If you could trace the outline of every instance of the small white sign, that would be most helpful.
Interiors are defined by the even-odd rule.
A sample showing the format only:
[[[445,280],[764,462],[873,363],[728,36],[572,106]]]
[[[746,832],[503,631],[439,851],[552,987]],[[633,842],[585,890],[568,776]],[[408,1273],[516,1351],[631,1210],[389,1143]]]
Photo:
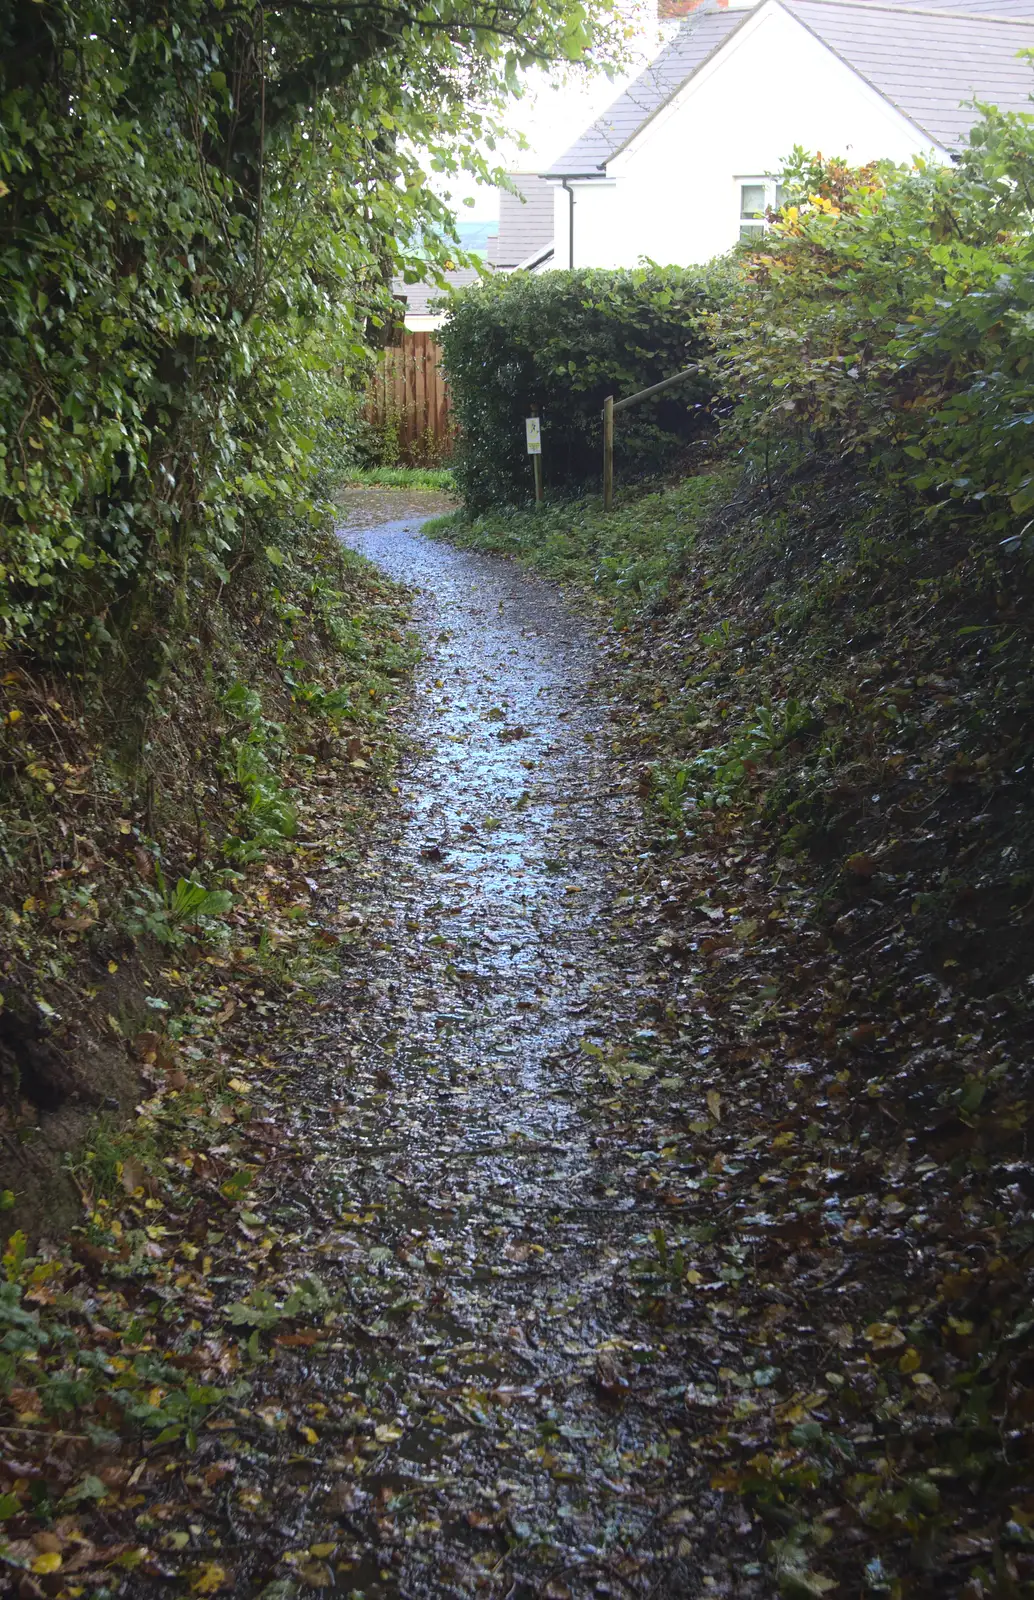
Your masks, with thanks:
[[[539,417],[528,417],[526,423],[527,453],[534,455],[541,455],[541,426]]]

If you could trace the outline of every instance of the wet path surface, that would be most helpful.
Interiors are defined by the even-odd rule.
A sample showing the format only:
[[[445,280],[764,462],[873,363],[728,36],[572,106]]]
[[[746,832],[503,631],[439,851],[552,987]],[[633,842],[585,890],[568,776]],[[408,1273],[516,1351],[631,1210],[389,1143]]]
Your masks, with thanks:
[[[341,1525],[326,1581],[366,1597],[683,1595],[718,1592],[679,1556],[680,1532],[695,1516],[679,1493],[664,1386],[680,1379],[662,1340],[645,1338],[617,1281],[635,1240],[655,1227],[659,1201],[627,1181],[638,1154],[612,1141],[595,1109],[609,1091],[600,1073],[617,1026],[649,1047],[635,935],[618,913],[637,806],[612,754],[607,714],[590,687],[596,663],[592,640],[555,591],[503,561],[459,552],[421,536],[416,520],[343,533],[346,541],[417,591],[416,620],[424,651],[409,731],[414,749],[398,778],[402,829],[383,838],[360,869],[349,914],[358,934],[339,989],[323,1002],[298,1048],[311,1101],[301,1114],[313,1144],[310,1199],[323,1213],[320,1273],[345,1289],[353,1324],[336,1348],[342,1376],[329,1385],[325,1366],[300,1371],[297,1402],[340,1439],[340,1451],[296,1531],[311,1539],[317,1504]]]

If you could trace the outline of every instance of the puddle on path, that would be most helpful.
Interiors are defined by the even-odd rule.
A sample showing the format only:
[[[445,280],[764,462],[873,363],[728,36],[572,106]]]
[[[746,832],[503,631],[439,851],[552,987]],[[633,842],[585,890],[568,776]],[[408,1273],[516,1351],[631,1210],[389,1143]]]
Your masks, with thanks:
[[[607,711],[593,691],[593,640],[555,591],[504,561],[460,552],[422,537],[415,521],[344,532],[346,541],[417,591],[416,618],[424,649],[409,732],[415,745],[399,776],[402,827],[376,841],[351,893],[364,930],[298,1046],[309,1104],[299,1106],[300,1137],[312,1143],[310,1203],[324,1220],[319,1270],[350,1302],[352,1321],[330,1358],[300,1359],[298,1402],[315,1404],[316,1429],[339,1439],[339,1455],[308,1486],[295,1515],[285,1503],[285,1537],[340,1541],[325,1570],[338,1589],[374,1597],[682,1596],[731,1592],[680,1556],[680,1532],[705,1510],[685,1507],[668,1447],[678,1403],[658,1404],[664,1385],[692,1375],[666,1368],[663,1339],[646,1341],[614,1279],[634,1234],[653,1227],[657,1208],[627,1181],[628,1154],[600,1137],[592,1106],[607,1090],[588,1065],[581,1041],[607,1042],[615,1016],[642,1018],[644,998],[635,949],[612,904],[634,837],[636,803],[612,753]]]

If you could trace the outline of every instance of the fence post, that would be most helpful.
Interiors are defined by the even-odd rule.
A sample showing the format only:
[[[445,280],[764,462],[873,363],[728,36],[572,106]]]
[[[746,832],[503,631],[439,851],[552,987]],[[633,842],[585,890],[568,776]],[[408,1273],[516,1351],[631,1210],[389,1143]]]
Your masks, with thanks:
[[[603,491],[604,511],[609,512],[613,505],[613,464],[614,442],[614,396],[607,396],[604,402],[603,415]]]

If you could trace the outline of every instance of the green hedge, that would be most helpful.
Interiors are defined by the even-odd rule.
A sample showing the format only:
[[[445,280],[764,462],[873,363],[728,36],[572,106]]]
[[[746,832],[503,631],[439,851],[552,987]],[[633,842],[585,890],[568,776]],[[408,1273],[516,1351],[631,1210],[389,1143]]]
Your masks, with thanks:
[[[630,270],[580,270],[531,275],[519,273],[471,288],[459,295],[440,335],[460,439],[454,470],[467,510],[476,513],[493,505],[525,503],[533,492],[532,468],[526,452],[524,419],[537,411],[542,419],[544,482],[548,491],[571,492],[599,479],[601,468],[601,413],[605,396],[632,394],[693,363],[704,355],[704,318],[723,301],[727,281],[716,269],[648,268]],[[662,470],[708,424],[711,387],[704,374],[655,399],[645,401],[621,417],[617,431],[616,469],[622,479]]]
[[[485,117],[526,59],[576,59],[608,24],[606,0],[502,0],[487,11],[475,0],[430,0],[426,5],[197,0],[49,0],[44,4],[0,4],[0,647],[107,679],[114,661],[146,681],[165,669],[174,638],[225,598],[245,555],[291,544],[296,528],[323,517],[326,484],[355,451],[358,405],[369,371],[368,335],[390,319],[390,279],[451,258],[451,212],[425,179],[426,151],[448,151],[441,164],[484,166]]]
[[[855,168],[796,152],[783,181],[799,199],[750,254],[743,254],[740,284],[713,325],[717,380],[731,403],[730,442],[766,457],[769,466],[833,454],[864,459],[913,515],[970,519],[975,533],[1034,551],[1034,116],[988,108],[951,164]]]

